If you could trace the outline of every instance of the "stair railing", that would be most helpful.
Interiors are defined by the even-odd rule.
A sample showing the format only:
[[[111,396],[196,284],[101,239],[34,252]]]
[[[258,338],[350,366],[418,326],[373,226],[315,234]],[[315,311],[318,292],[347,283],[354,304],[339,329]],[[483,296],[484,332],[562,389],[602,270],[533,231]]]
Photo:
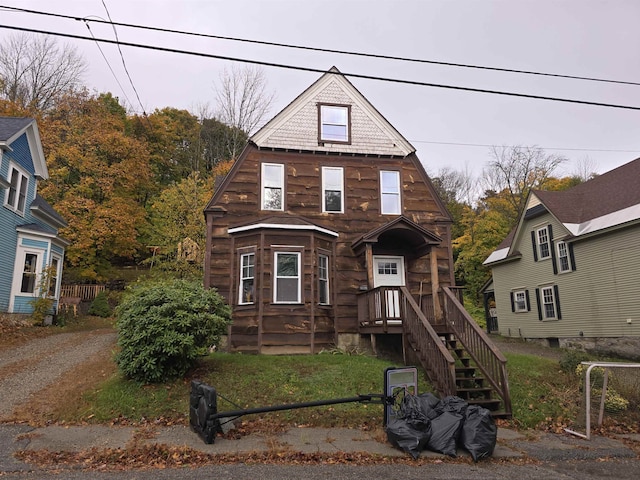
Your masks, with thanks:
[[[507,360],[488,337],[486,333],[480,328],[468,313],[451,289],[443,286],[444,300],[444,311],[447,324],[452,331],[493,388],[502,401],[505,413],[511,415],[512,411],[506,364]]]
[[[436,389],[442,396],[455,395],[456,391],[455,376],[455,360],[441,339],[430,324],[411,294],[406,287],[400,287],[402,292],[403,320],[404,336],[415,351],[430,380]]]

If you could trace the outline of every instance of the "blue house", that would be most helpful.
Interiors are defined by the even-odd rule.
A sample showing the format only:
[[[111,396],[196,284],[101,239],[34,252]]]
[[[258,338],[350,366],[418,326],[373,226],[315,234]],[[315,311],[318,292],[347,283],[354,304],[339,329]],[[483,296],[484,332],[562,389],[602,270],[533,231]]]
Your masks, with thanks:
[[[31,118],[0,117],[0,313],[29,313],[33,311],[32,300],[44,293],[54,300],[54,308],[57,309],[65,250],[69,243],[59,236],[58,230],[66,225],[65,221],[38,193],[38,181],[49,178],[36,120]],[[49,281],[47,287],[41,283],[47,271]]]

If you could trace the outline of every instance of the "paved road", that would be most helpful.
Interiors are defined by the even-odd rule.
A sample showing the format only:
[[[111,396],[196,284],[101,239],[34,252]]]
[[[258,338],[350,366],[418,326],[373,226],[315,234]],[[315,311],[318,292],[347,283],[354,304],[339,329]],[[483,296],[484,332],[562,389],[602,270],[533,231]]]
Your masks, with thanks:
[[[522,465],[482,463],[476,465],[443,463],[439,464],[430,464],[418,467],[402,465],[351,466],[339,465],[322,465],[314,466],[244,465],[240,464],[165,470],[113,472],[81,471],[65,471],[51,474],[40,471],[1,475],[2,479],[29,480],[33,479],[46,480],[58,480],[62,479],[75,480],[172,480],[195,479],[236,480],[325,480],[385,479],[418,480],[454,480],[459,479],[476,480],[539,480],[543,479],[566,480],[600,480],[606,478],[614,478],[618,480],[637,480],[640,466],[639,460],[625,460],[605,461],[586,461],[547,463]]]

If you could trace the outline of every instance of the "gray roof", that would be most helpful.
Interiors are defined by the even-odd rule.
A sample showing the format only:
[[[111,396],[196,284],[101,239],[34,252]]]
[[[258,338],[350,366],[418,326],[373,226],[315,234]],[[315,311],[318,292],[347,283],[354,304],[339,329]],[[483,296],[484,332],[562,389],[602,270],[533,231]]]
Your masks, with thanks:
[[[555,215],[561,223],[580,223],[609,214],[640,203],[640,158],[628,163],[565,191],[533,191],[549,211]]]
[[[17,117],[4,117],[0,116],[0,142],[5,142],[13,137],[15,134],[23,129],[35,120],[33,118]]]
[[[67,222],[58,213],[40,194],[36,194],[35,199],[31,203],[30,208],[41,212],[60,227],[67,226]]]

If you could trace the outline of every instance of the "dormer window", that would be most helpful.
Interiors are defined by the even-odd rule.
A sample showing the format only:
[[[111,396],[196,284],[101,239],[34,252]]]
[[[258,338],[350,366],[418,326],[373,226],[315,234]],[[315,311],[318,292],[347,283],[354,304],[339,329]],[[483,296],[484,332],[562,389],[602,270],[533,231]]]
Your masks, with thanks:
[[[350,106],[344,105],[321,104],[319,107],[319,143],[350,143]]]

